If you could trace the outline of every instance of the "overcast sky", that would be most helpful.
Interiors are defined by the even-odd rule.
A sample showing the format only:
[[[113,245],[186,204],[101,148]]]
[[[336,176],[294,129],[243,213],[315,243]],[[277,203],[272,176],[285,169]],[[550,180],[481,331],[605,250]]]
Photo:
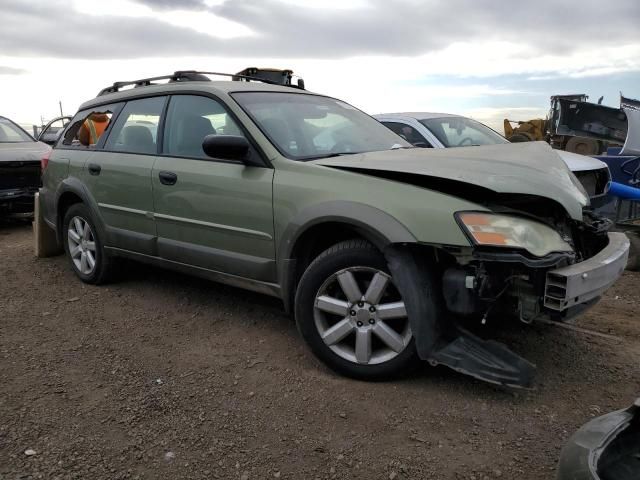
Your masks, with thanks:
[[[436,111],[469,115],[501,130],[502,118],[526,119],[545,115],[551,94],[588,93],[594,102],[603,94],[605,104],[619,106],[619,92],[640,99],[640,0],[608,0],[510,2],[501,0],[108,0],[0,0],[0,114],[26,125],[56,116],[60,99],[65,114],[73,114],[81,102],[93,97],[102,87],[117,81],[171,73],[179,68],[234,72],[250,66],[288,67],[304,78],[308,89],[340,98],[370,113],[402,111]]]

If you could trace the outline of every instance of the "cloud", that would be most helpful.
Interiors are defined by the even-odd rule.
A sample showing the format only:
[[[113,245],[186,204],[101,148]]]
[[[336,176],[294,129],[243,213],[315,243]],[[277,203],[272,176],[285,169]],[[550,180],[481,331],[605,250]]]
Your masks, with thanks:
[[[279,55],[293,57],[337,58],[361,55],[393,55],[410,56],[432,52],[455,42],[493,41],[498,40],[527,45],[529,55],[550,54],[561,54],[584,49],[589,45],[615,46],[640,40],[640,4],[635,0],[621,0],[607,7],[607,16],[615,19],[616,27],[603,32],[602,2],[597,0],[580,0],[521,2],[516,5],[499,0],[449,0],[445,2],[437,0],[370,0],[355,10],[305,8],[305,2],[297,6],[281,0],[229,0],[210,7],[210,11],[223,18],[243,24],[256,33],[256,37],[223,43],[223,51],[228,54],[240,54],[250,52],[254,55]],[[152,0],[137,0],[152,6],[158,2]],[[572,26],[567,28],[569,18]]]
[[[23,69],[0,65],[0,75],[21,75],[27,73],[26,70]]]
[[[179,56],[184,54],[199,55],[209,55],[215,51],[218,41],[214,36],[144,16],[110,15],[93,15],[74,9],[69,1],[61,0],[53,0],[45,2],[24,2],[16,0],[4,0],[2,9],[3,17],[0,32],[0,51],[5,55],[16,57],[43,57],[89,59],[141,58],[150,57]]]
[[[337,8],[334,1],[322,9],[282,0],[137,0],[137,5],[150,9],[150,15],[132,16],[122,7],[119,14],[104,14],[103,1],[87,0],[82,4],[93,6],[96,15],[78,12],[68,0],[32,2],[7,0],[3,8],[3,27],[0,33],[0,49],[13,55],[51,56],[73,58],[139,58],[153,56],[198,55],[305,58],[343,58],[366,55],[399,56],[411,57],[441,50],[455,42],[465,43],[502,41],[525,46],[519,53],[523,59],[534,59],[541,55],[564,55],[594,47],[613,47],[640,42],[640,4],[635,0],[621,0],[607,6],[607,17],[615,20],[615,28],[603,29],[602,2],[594,0],[539,1],[510,4],[500,0],[451,0],[444,2],[433,0],[373,0],[353,2],[343,1],[350,9]],[[189,11],[209,15],[210,28],[190,28],[188,22],[178,26],[167,21],[169,13]],[[236,24],[243,35],[219,34],[216,19]],[[455,60],[462,63],[472,60],[463,54]]]
[[[94,0],[0,0],[2,13],[0,36],[0,62],[3,88],[16,93],[3,101],[3,109],[23,119],[55,114],[59,98],[68,110],[114,81],[158,75],[183,68],[233,72],[248,66],[289,67],[305,78],[308,88],[343,99],[370,112],[414,110],[468,113],[495,126],[505,117],[528,118],[544,114],[548,95],[561,91],[585,91],[597,97],[604,88],[609,99],[617,96],[619,79],[637,76],[640,69],[640,1],[618,0],[605,5],[599,0],[541,0],[514,4],[500,0],[322,0]],[[628,81],[625,90],[636,97],[636,83]],[[512,110],[511,106],[542,107],[532,111]],[[40,88],[46,75],[48,89]],[[495,110],[469,110],[487,106]]]

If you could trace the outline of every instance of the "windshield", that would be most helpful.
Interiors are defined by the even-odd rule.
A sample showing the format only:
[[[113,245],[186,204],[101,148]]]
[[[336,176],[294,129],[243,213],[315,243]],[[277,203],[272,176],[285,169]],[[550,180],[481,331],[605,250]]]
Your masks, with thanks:
[[[386,150],[397,148],[411,148],[410,144],[374,119],[348,104],[332,98],[314,95],[273,92],[244,92],[232,94],[234,98],[253,119],[281,153],[290,159],[307,160],[337,155]]]
[[[424,126],[430,130],[445,147],[454,147],[505,144],[510,142],[503,137],[488,127],[477,121],[468,118],[455,116],[453,117],[447,117],[419,120]]]
[[[35,140],[21,128],[6,118],[0,117],[0,143],[32,142]]]

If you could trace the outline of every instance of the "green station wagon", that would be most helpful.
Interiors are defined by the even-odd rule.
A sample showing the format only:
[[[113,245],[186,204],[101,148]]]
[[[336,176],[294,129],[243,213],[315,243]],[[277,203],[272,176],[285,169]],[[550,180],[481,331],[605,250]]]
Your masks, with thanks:
[[[529,323],[541,317],[564,321],[591,306],[624,271],[629,245],[625,235],[607,232],[610,223],[593,215],[584,189],[554,151],[540,142],[435,150],[415,148],[371,117],[343,101],[312,93],[292,84],[286,71],[282,81],[268,80],[256,69],[251,76],[235,75],[231,81],[212,81],[201,72],[185,71],[163,77],[116,83],[82,105],[44,164],[40,204],[46,224],[54,229],[75,273],[84,283],[105,283],[117,258],[125,257],[197,275],[281,298],[312,351],[332,369],[356,378],[376,379],[404,372],[418,359],[448,366],[490,382],[525,387],[531,384],[535,367],[501,344],[468,332],[495,318],[512,318]]]

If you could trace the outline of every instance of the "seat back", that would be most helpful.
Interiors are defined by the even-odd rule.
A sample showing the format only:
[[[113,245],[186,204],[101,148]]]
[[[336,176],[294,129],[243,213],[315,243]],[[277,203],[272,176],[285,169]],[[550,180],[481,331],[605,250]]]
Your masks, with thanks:
[[[155,151],[155,143],[152,135],[149,129],[144,126],[138,125],[131,125],[124,128],[123,133],[123,143],[121,148],[125,151],[137,152],[154,153]]]

